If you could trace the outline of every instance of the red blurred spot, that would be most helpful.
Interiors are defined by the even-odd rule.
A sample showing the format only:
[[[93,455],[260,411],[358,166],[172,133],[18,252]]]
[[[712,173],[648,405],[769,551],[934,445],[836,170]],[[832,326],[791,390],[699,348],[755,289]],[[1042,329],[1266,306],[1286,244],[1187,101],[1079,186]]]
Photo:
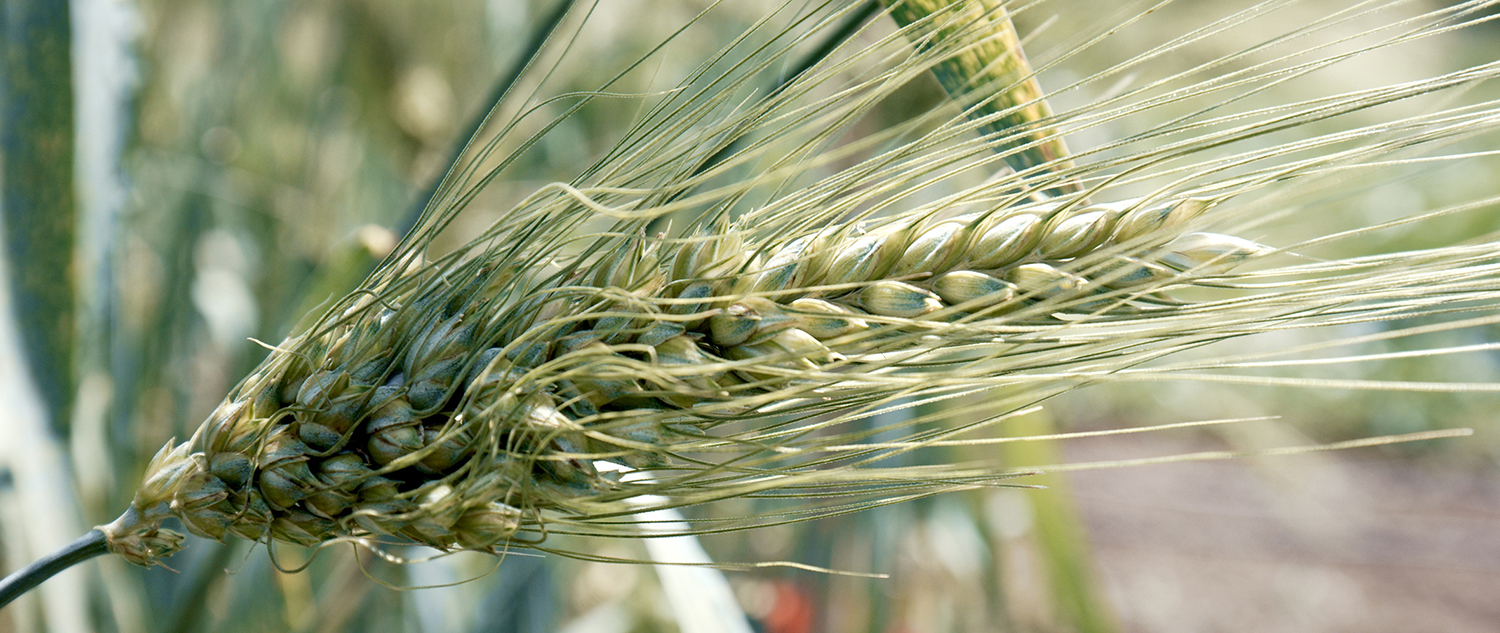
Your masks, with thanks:
[[[796,585],[788,582],[773,581],[774,597],[774,604],[762,621],[766,633],[813,633],[816,618],[815,605],[808,595]]]

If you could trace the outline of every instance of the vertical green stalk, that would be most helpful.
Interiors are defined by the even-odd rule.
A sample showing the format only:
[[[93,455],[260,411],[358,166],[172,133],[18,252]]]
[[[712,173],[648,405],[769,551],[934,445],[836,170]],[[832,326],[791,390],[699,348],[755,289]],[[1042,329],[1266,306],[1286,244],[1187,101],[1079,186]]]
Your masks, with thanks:
[[[1007,165],[1019,172],[1037,167],[1050,173],[1070,167],[1069,152],[1060,134],[1038,123],[1053,116],[1044,94],[1026,58],[1010,16],[999,0],[884,0],[894,20],[903,27],[915,24],[928,42],[955,37],[977,42],[938,63],[932,72],[949,95],[969,107],[969,117],[984,120],[983,131],[1001,140],[996,151],[1015,150],[1006,156]],[[1057,617],[1077,630],[1089,633],[1106,633],[1119,629],[1107,601],[1097,591],[1083,527],[1065,479],[1058,475],[1044,474],[1027,479],[1049,489],[1029,496],[1033,508],[1041,559],[1045,560]],[[1004,444],[1004,459],[1009,466],[1020,468],[1060,463],[1063,458],[1055,442],[1029,441]],[[1007,433],[1016,437],[1052,434],[1053,423],[1044,413],[1038,413],[1007,423]],[[1082,191],[1080,182],[1070,179],[1047,185],[1050,194]],[[975,90],[996,90],[995,94],[973,98]]]
[[[74,326],[73,260],[76,219],[73,172],[74,162],[74,130],[69,3],[50,0],[4,0],[0,5],[0,221],[3,221],[14,309],[28,367],[48,407],[54,432],[66,436],[73,392],[72,364]]]
[[[915,24],[921,36],[917,42],[959,38],[975,43],[944,59],[933,68],[933,73],[948,94],[965,105],[971,118],[985,120],[981,130],[999,140],[996,151],[1015,150],[1005,157],[1008,166],[1019,172],[1039,167],[1050,173],[1071,167],[1068,150],[1062,137],[1053,130],[1038,123],[1053,116],[1044,94],[1022,49],[1017,32],[1003,4],[998,0],[885,0],[892,18],[903,27]],[[1070,179],[1046,185],[1055,194],[1082,191],[1081,183]],[[972,96],[975,91],[995,91],[976,100]]]
[[[1109,633],[1120,629],[1107,600],[1098,591],[1084,529],[1071,489],[1063,474],[1044,473],[1026,478],[1027,483],[1045,486],[1046,490],[1032,491],[1028,496],[1033,509],[1036,538],[1050,584],[1050,593],[1057,618],[1081,633]],[[1016,468],[1035,467],[1062,463],[1063,458],[1056,441],[1024,441],[1001,444],[1006,465]],[[1029,437],[1056,433],[1051,417],[1045,412],[1038,412],[1007,422],[1003,427],[1007,435],[1013,437]]]

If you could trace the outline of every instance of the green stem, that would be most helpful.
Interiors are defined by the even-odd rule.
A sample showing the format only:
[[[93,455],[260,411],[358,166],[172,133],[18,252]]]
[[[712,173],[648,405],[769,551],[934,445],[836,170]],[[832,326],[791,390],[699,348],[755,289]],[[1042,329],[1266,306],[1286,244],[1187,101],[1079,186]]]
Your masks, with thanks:
[[[0,609],[52,576],[77,564],[108,552],[105,536],[100,530],[94,529],[73,542],[18,571],[0,580]]]
[[[924,48],[945,40],[970,42],[932,67],[932,72],[947,93],[967,107],[969,118],[985,121],[982,131],[995,140],[995,150],[1008,152],[1003,160],[1016,171],[1046,176],[1072,167],[1068,150],[1061,135],[1046,125],[1053,114],[1021,46],[1020,39],[1003,3],[996,0],[884,0],[891,16],[901,27],[909,29],[912,40]],[[1083,190],[1077,179],[1052,176],[1045,186],[1054,196]]]
[[[1026,482],[1046,487],[1027,495],[1033,510],[1037,552],[1040,556],[1048,578],[1056,617],[1072,630],[1082,633],[1113,633],[1121,629],[1108,601],[1099,589],[1088,545],[1088,536],[1068,480],[1063,474],[1043,472],[1026,478]],[[1029,468],[1064,463],[1064,458],[1057,440],[1004,443],[1002,453],[1007,465],[1017,468]],[[1011,437],[1032,437],[1052,435],[1058,432],[1049,413],[1041,411],[1014,420],[1003,428]]]

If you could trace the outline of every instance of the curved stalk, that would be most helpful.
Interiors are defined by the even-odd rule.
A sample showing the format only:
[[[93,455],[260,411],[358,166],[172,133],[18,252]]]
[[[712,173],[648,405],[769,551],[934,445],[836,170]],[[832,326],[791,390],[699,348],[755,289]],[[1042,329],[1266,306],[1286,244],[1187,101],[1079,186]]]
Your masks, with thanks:
[[[108,552],[105,534],[97,529],[93,529],[83,536],[26,567],[0,580],[0,609],[54,575],[79,563]]]
[[[996,151],[1006,151],[1005,162],[1017,172],[1040,172],[1038,178],[1071,168],[1070,153],[1061,135],[1050,126],[1053,114],[1034,71],[1027,59],[1005,3],[994,0],[963,2],[956,0],[884,0],[892,17],[902,28],[921,23],[914,42],[920,47],[930,46],[926,39],[974,37],[973,33],[985,33],[984,39],[935,65],[931,71],[947,93],[965,106],[970,119],[985,121],[980,130],[994,138]],[[1068,177],[1046,185],[1051,196],[1083,191],[1083,186],[1075,177]],[[975,94],[988,96],[977,100]]]

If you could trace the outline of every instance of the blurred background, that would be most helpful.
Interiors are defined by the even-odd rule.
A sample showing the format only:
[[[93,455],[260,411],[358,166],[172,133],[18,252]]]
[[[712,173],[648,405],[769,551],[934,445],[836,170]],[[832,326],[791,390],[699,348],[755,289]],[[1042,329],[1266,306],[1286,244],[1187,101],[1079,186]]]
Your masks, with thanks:
[[[120,514],[150,457],[171,438],[187,438],[230,387],[274,345],[321,302],[348,291],[396,244],[499,86],[561,3],[508,0],[74,0],[70,20],[55,3],[8,0],[5,29],[8,122],[3,142],[7,301],[0,373],[0,569],[10,571]],[[1011,435],[1093,430],[1233,417],[1280,416],[1205,430],[950,450],[952,459],[998,459],[1015,466],[1104,461],[1212,450],[1242,450],[1443,428],[1475,427],[1469,439],[1312,455],[1081,471],[1028,479],[1046,489],[966,491],[836,518],[702,538],[714,561],[785,561],[890,577],[877,579],[777,568],[725,574],[752,626],[766,633],[980,631],[1493,631],[1500,627],[1500,448],[1494,395],[1380,392],[1165,382],[1080,389],[1002,430]],[[680,629],[654,568],[514,553],[504,559],[466,554],[401,566],[341,547],[311,551],[194,539],[166,568],[140,569],[109,556],[73,569],[0,614],[0,632],[293,631],[672,631]],[[1091,0],[1061,0],[1021,8],[1015,19],[1046,89],[1061,112],[1248,47],[1349,4],[1305,1],[1101,81],[1075,82],[1243,8],[1232,3],[1178,3],[1156,11],[1074,56],[1080,37],[1145,8]],[[1500,165],[1478,156],[1369,178],[1350,177],[1292,199],[1307,211],[1246,236],[1279,245],[1500,194]],[[565,18],[563,33],[581,29],[546,92],[594,89],[705,8],[706,1],[611,0]],[[641,110],[639,102],[599,101],[556,126],[459,218],[449,234],[456,244],[545,182],[571,179],[606,151]],[[1233,105],[1245,109],[1415,79],[1500,59],[1500,27],[1483,24],[1356,59]],[[719,5],[620,90],[642,92],[671,85],[775,5],[765,1]],[[1282,369],[1278,375],[1497,383],[1496,356],[1491,352]],[[1380,233],[1309,257],[1335,257],[1494,239],[1500,208]],[[1267,144],[1422,111],[1448,99],[1482,103],[1496,87],[1478,85],[1457,94],[1394,104],[1259,140]],[[923,79],[867,115],[872,130],[943,104],[937,81]],[[1381,353],[1496,340],[1492,326],[1390,341],[1335,353]],[[1353,17],[1314,39],[1326,43],[1445,5],[1425,0]],[[1171,118],[1169,106],[1092,128],[1067,139],[1077,151]],[[1284,333],[1213,349],[1211,355],[1360,335],[1371,325]],[[641,542],[567,542],[566,547],[600,556],[642,559]],[[27,178],[15,175],[72,137],[74,151]],[[61,106],[28,120],[19,98],[47,94]],[[878,16],[858,38],[873,42],[896,28]],[[702,516],[747,512],[741,500],[695,510]]]

